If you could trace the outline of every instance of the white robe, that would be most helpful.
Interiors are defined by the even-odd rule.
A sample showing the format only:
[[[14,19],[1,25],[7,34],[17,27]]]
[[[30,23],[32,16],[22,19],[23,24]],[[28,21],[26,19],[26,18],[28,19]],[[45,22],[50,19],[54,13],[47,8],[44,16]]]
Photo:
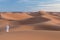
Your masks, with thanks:
[[[7,25],[6,28],[6,32],[9,32],[9,25]]]

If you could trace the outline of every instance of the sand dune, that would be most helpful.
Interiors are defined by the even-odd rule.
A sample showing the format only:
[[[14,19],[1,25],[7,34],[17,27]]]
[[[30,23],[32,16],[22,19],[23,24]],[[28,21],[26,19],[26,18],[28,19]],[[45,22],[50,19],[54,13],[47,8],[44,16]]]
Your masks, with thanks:
[[[1,14],[1,17],[5,19],[12,20],[21,20],[29,18],[33,17],[25,13],[20,14],[14,13],[16,14],[8,13],[4,13],[6,14]]]
[[[35,17],[43,15],[39,12],[32,12],[28,15],[34,16]]]
[[[58,16],[51,15],[47,13],[44,11],[40,11],[40,15],[39,13],[37,14],[28,14],[24,13],[20,14],[21,13],[14,13],[16,14],[12,13],[7,13],[1,14],[1,18],[2,17],[0,20],[0,40],[60,40],[60,26],[56,24],[59,23],[60,23],[59,17],[58,20],[56,17]],[[10,30],[9,31],[11,32],[7,33],[6,34],[5,27],[5,26],[8,24],[10,26]],[[34,16],[34,17],[33,18],[33,16]]]
[[[4,29],[5,26],[8,24],[10,26],[10,29],[12,31],[13,30],[13,31],[22,31],[22,30],[35,30],[37,28],[38,31],[40,29],[41,30],[42,29],[42,30],[55,30],[55,31],[57,30],[60,31],[60,28],[59,28],[60,26],[58,26],[60,22],[60,20],[56,19],[56,16],[51,15],[47,13],[45,11],[40,11],[40,12],[38,12],[38,14],[36,15],[36,12],[35,15],[33,14],[30,15],[30,14],[22,13],[20,14],[20,13],[16,13],[14,14],[14,13],[4,13],[4,14],[1,14],[2,19],[0,20],[0,23],[1,25],[0,25],[0,28],[3,28]],[[42,15],[38,16],[39,14],[40,13]],[[15,20],[15,21],[10,21],[10,20]],[[44,25],[44,24],[46,24]],[[38,29],[38,28],[40,28]],[[33,17],[34,16],[34,17]],[[57,24],[58,24],[58,25]],[[43,26],[42,26],[43,25]],[[55,25],[55,26],[54,25]],[[55,27],[55,28],[54,28]]]
[[[49,14],[44,11],[40,11],[41,14],[44,14],[42,16],[51,20],[52,22],[53,23],[60,24],[60,19],[58,18],[56,17],[58,16],[54,16]]]
[[[22,14],[18,13],[13,14],[15,13],[5,13],[1,14],[2,19],[0,19],[0,40],[60,40],[60,25],[56,25],[59,24],[60,24],[60,19],[58,18],[59,19],[55,18],[58,16],[51,15],[47,13],[44,11],[40,11],[40,15],[38,11],[38,14],[34,13],[36,14],[32,14],[20,13]],[[9,31],[11,32],[7,33],[5,31],[5,26],[8,24],[10,26],[10,30]]]

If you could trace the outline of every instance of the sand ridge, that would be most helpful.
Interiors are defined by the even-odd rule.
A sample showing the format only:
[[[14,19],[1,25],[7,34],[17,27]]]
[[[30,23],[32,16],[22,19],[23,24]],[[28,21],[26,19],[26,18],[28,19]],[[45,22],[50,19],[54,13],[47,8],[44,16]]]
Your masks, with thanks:
[[[60,20],[55,18],[58,16],[55,16],[51,15],[44,11],[41,11],[39,12],[44,15],[41,16],[49,19],[53,22],[52,23],[60,24]]]
[[[40,14],[43,14],[37,17],[37,16],[31,16],[32,14],[30,15],[25,13],[3,13],[3,14],[1,14],[2,19],[0,20],[0,23],[1,25],[0,26],[2,28],[5,27],[6,25],[9,25],[10,26],[10,30],[13,30],[13,31],[21,31],[21,30],[33,30],[37,28],[37,31],[39,27],[39,31],[41,29],[41,25],[43,27],[42,29],[47,29],[47,28],[54,29],[54,30],[59,30],[60,29],[59,26],[58,26],[59,24],[58,23],[60,23],[60,20],[59,20],[55,18],[56,16],[51,15],[45,12],[45,11],[40,11]],[[57,27],[57,28],[54,28],[54,25],[55,25],[55,27]],[[9,21],[9,20],[13,20],[13,21]],[[46,27],[47,25],[48,27]],[[36,15],[36,14],[35,14]],[[45,24],[45,25],[44,24]],[[42,25],[43,25],[43,26]],[[45,26],[45,27],[44,26]],[[46,27],[46,28],[45,28]]]
[[[14,20],[21,20],[29,18],[33,17],[25,13],[20,14],[16,13],[15,14],[11,13],[4,13],[6,14],[1,14],[1,17],[5,19]]]

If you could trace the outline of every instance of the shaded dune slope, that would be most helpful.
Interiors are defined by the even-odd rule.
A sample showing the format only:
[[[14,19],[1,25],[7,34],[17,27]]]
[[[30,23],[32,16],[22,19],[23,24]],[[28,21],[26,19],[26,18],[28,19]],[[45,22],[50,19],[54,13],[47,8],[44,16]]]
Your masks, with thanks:
[[[33,24],[46,22],[51,20],[46,18],[40,17],[34,17],[32,18],[31,18],[19,21],[14,21],[11,23],[16,24],[22,25]]]
[[[39,12],[31,12],[29,15],[36,17],[39,16],[44,15]]]
[[[45,30],[56,31],[60,31],[60,26],[54,25],[49,25],[45,24],[47,25],[43,25],[39,24],[41,25],[35,25],[34,30]]]

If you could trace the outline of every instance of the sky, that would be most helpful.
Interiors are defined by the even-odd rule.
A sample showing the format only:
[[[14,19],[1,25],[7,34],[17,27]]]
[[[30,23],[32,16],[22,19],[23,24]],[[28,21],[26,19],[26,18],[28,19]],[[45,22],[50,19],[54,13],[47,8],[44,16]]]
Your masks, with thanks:
[[[49,11],[60,12],[60,0],[0,0],[0,12],[27,12],[38,11],[42,10]]]

